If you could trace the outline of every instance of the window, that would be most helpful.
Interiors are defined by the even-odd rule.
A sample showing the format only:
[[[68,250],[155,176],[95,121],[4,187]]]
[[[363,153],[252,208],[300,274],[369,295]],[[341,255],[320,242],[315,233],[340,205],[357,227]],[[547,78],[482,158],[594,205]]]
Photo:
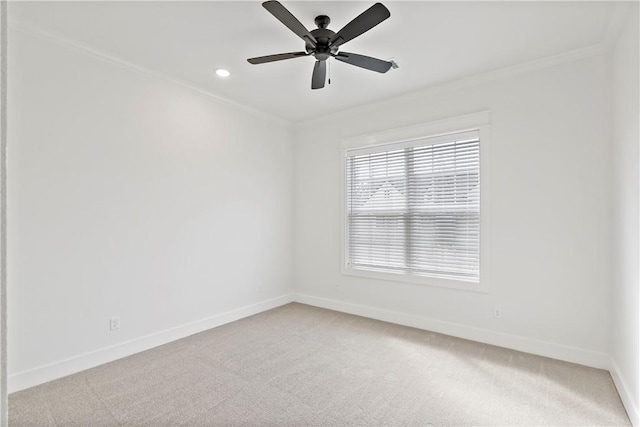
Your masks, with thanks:
[[[385,143],[351,142],[351,147],[344,150],[344,256],[343,273],[355,275],[480,290],[480,275],[484,265],[481,261],[482,248],[487,246],[481,242],[484,221],[481,220],[481,183],[485,174],[481,174],[481,129],[469,130],[430,137],[420,137],[393,142],[393,133],[385,136]]]

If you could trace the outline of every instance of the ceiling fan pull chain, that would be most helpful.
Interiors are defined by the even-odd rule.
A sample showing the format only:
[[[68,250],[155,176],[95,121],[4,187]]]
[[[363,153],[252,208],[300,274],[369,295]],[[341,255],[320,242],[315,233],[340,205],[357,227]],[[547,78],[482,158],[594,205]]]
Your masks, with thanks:
[[[328,67],[328,83],[330,86],[331,82],[331,66],[330,59],[327,59]]]

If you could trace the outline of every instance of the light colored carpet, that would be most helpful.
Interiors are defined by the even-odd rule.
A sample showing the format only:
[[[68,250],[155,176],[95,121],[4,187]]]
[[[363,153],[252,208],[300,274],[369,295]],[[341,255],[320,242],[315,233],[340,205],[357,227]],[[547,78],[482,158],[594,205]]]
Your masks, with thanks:
[[[420,426],[509,425],[631,425],[608,372],[401,326],[299,304],[285,306],[55,381],[9,395],[10,426],[81,426],[273,425],[416,425]]]

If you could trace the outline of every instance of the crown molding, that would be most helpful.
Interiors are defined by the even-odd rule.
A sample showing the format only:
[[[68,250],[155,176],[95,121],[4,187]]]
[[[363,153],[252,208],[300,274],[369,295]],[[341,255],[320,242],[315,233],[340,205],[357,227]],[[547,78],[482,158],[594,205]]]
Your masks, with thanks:
[[[218,95],[197,85],[185,80],[135,64],[120,57],[95,48],[89,45],[41,28],[35,25],[13,18],[8,18],[9,29],[21,32],[44,40],[84,55],[134,72],[157,81],[167,82],[181,87],[205,96],[215,102],[245,113],[260,117],[277,123],[292,128],[294,123],[288,120],[248,106]]]
[[[434,84],[408,94],[388,98],[362,106],[355,107],[332,113],[328,115],[299,122],[295,124],[296,128],[301,128],[321,122],[329,121],[333,118],[343,117],[347,114],[378,109],[390,102],[406,102],[435,95],[440,93],[472,87],[511,77],[528,73],[603,54],[607,51],[603,42],[586,47],[546,57],[481,73],[469,75],[459,78]]]
[[[340,117],[351,112],[375,109],[391,101],[408,101],[448,91],[476,86],[513,76],[527,73],[602,54],[613,44],[622,25],[631,1],[622,1],[617,3],[611,15],[604,42],[590,46],[530,61],[485,72],[466,76],[452,80],[436,83],[408,94],[387,98],[361,106],[354,107],[311,119],[294,122],[248,106],[218,95],[187,81],[135,64],[117,56],[53,32],[48,31],[29,23],[13,18],[9,18],[9,28],[18,31],[40,38],[102,61],[130,70],[150,78],[171,83],[193,91],[210,98],[216,102],[246,113],[261,117],[292,128],[302,128],[335,117]]]
[[[606,49],[611,49],[615,44],[629,12],[632,3],[637,3],[639,0],[634,0],[632,1],[616,1],[610,14],[607,28],[605,32],[603,43]]]

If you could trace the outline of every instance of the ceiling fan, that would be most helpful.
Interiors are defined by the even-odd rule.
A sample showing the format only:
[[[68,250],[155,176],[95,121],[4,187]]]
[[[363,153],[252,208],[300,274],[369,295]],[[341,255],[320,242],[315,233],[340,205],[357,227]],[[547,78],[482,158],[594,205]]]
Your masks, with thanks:
[[[337,33],[327,28],[330,22],[330,18],[324,14],[315,18],[316,29],[309,31],[280,3],[275,0],[263,2],[263,7],[298,36],[305,41],[305,51],[284,53],[247,59],[250,64],[258,64],[309,56],[314,56],[316,60],[312,75],[311,89],[319,89],[325,87],[326,73],[326,60],[332,57],[339,61],[366,69],[381,73],[385,73],[395,64],[391,61],[385,61],[371,57],[347,52],[339,51],[341,45],[361,35],[390,17],[390,11],[380,3],[375,4],[347,24]]]

